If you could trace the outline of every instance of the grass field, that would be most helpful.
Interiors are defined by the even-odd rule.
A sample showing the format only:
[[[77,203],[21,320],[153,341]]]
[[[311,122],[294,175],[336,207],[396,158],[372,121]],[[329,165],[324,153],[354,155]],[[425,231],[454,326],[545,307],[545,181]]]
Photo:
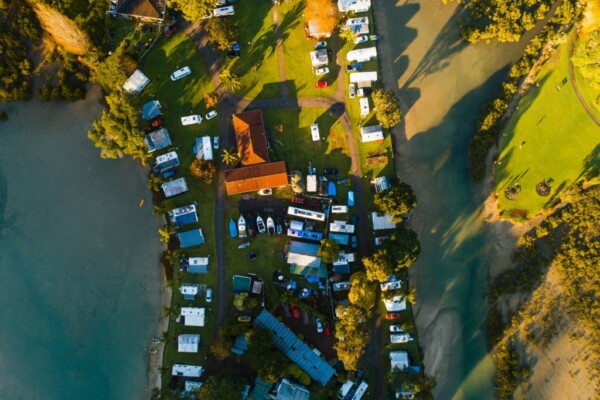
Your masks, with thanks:
[[[203,121],[201,125],[182,126],[180,117],[191,114],[199,114],[204,115],[207,111],[202,101],[202,96],[205,92],[214,90],[210,82],[208,72],[194,44],[184,34],[176,34],[171,39],[162,38],[148,54],[144,61],[143,71],[152,80],[141,96],[142,103],[152,99],[157,99],[161,102],[165,125],[171,137],[173,148],[156,152],[162,154],[170,150],[177,150],[181,165],[174,178],[185,177],[190,191],[163,202],[167,210],[196,202],[198,206],[199,223],[182,227],[179,231],[185,231],[195,228],[202,228],[206,244],[183,251],[186,256],[210,256],[209,274],[199,275],[175,272],[173,283],[173,305],[206,307],[206,322],[204,328],[186,327],[174,323],[174,316],[171,320],[163,366],[168,369],[174,362],[178,362],[202,365],[213,339],[214,325],[216,317],[215,313],[205,301],[204,293],[197,296],[197,301],[186,301],[178,290],[181,283],[193,283],[206,285],[214,289],[213,299],[222,294],[217,293],[217,279],[214,225],[215,184],[206,185],[189,174],[189,166],[195,157],[192,150],[196,137],[218,134],[218,118]],[[180,333],[201,333],[201,347],[199,353],[178,353],[173,337]],[[173,83],[169,78],[171,72],[185,65],[190,65],[193,74]],[[163,383],[166,388],[171,375],[166,372],[163,376]]]
[[[564,190],[581,177],[585,176],[586,170],[598,161],[599,140],[598,133],[599,128],[587,114],[577,98],[568,74],[568,43],[564,43],[542,69],[538,77],[539,86],[531,89],[519,103],[518,109],[511,119],[500,140],[500,152],[498,163],[495,167],[496,186],[495,191],[503,215],[508,218],[533,217],[554,201]],[[536,192],[536,184],[549,178],[553,180],[551,196],[546,197],[539,196]],[[517,199],[513,201],[506,199],[504,192],[509,185],[519,185],[521,190]]]

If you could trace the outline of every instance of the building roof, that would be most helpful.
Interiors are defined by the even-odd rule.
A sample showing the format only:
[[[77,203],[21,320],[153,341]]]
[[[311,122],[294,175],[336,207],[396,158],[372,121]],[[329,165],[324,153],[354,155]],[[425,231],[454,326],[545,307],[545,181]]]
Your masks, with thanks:
[[[240,335],[238,336],[237,336],[231,349],[231,352],[238,355],[243,355],[247,349],[248,347],[248,343],[246,339],[245,335]]]
[[[335,265],[334,263],[333,269],[334,273],[339,274],[349,274],[350,272],[350,268],[349,264],[345,263],[346,264],[339,264]]]
[[[197,295],[199,290],[198,285],[194,284],[195,285],[189,284],[183,284],[179,289],[183,296],[185,300],[195,300],[195,296]]]
[[[150,120],[157,116],[161,114],[161,109],[160,102],[157,100],[151,100],[143,105],[141,111],[142,118],[145,120]]]
[[[232,290],[234,294],[235,293],[250,292],[252,283],[252,279],[250,277],[241,275],[234,275],[233,278],[233,286]]]
[[[292,383],[288,379],[284,378],[278,383],[276,387],[275,400],[310,400],[310,392],[304,387],[300,385]]]
[[[376,81],[378,80],[378,76],[376,71],[367,71],[363,72],[354,72],[350,73],[350,82],[353,83],[363,82]]]
[[[409,367],[408,353],[405,351],[393,351],[389,353],[389,356],[391,365],[391,369],[398,368],[402,370]]]
[[[213,160],[213,152],[212,141],[210,136],[205,136],[201,138],[196,138],[195,142],[194,151],[197,159],[204,160]]]
[[[287,168],[285,161],[277,161],[279,162],[265,163],[232,169],[225,171],[225,184],[228,195],[244,193],[284,186],[288,184]]]
[[[204,239],[203,234],[201,229],[196,229],[192,230],[178,233],[178,237],[182,248],[186,248],[200,245],[204,243]]]
[[[150,81],[148,77],[140,70],[136,69],[128,78],[126,82],[124,83],[123,88],[126,92],[137,94],[141,92],[148,84]]]
[[[344,221],[337,220],[333,220],[330,224],[329,228],[330,232],[345,233],[349,233],[351,234],[355,232],[355,226]]]
[[[200,334],[180,334],[178,337],[178,352],[193,353],[197,353],[199,348],[200,340]]]
[[[315,381],[319,383],[323,386],[331,379],[335,372],[333,368],[326,362],[318,356],[288,328],[280,322],[271,314],[267,311],[263,310],[253,321],[253,325],[268,329],[272,334],[273,339],[275,346],[287,356],[290,360],[296,364]]]
[[[181,226],[198,222],[198,217],[195,204],[189,205],[173,209],[169,213],[170,220],[177,226]]]
[[[187,184],[185,178],[182,177],[168,182],[161,185],[162,190],[167,198],[175,196],[185,192],[188,190]]]
[[[147,148],[149,152],[154,152],[155,150],[159,150],[169,146],[172,144],[169,134],[166,128],[161,128],[148,134],[147,134],[145,139]]]
[[[234,114],[232,117],[234,130],[236,135],[241,164],[245,166],[269,162],[268,147],[262,114],[261,110],[245,111],[239,114]]]
[[[208,257],[190,257],[187,261],[187,272],[192,273],[208,273],[208,269],[209,259]]]
[[[319,67],[328,64],[329,60],[328,56],[327,51],[326,49],[318,49],[320,50],[311,51],[310,54],[311,63],[313,67]]]
[[[349,11],[362,12],[368,11],[371,6],[371,0],[338,0],[338,8],[340,12],[345,12]]]
[[[184,326],[198,326],[203,327],[205,320],[205,308],[187,307],[182,307],[180,314],[184,319]]]
[[[396,228],[396,224],[392,221],[392,216],[386,214],[381,216],[376,212],[372,212],[371,217],[373,224],[373,230],[390,230]]]
[[[269,399],[269,393],[273,385],[272,383],[263,381],[256,377],[255,384],[250,396],[252,400],[265,400]]]
[[[164,2],[159,0],[123,0],[119,5],[117,9],[118,13],[142,18],[163,19],[165,8]]]
[[[318,262],[318,266],[312,264],[316,264],[316,262],[305,265],[300,265],[296,263],[290,263],[289,260],[289,256],[287,262],[291,264],[290,267],[290,273],[292,274],[301,275],[307,277],[312,277],[323,278],[323,279],[327,277],[327,270],[321,263],[321,259],[317,258]]]
[[[174,364],[172,368],[172,374],[173,376],[196,377],[200,377],[203,372],[203,368],[200,366],[191,365],[183,364]]]

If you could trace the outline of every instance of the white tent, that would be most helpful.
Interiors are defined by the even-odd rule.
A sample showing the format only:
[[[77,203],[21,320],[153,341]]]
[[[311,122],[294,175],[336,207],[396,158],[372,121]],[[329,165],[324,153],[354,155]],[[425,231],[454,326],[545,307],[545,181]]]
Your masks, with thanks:
[[[408,353],[405,351],[393,351],[389,353],[389,356],[391,364],[391,369],[398,368],[402,370],[409,367]]]
[[[390,230],[396,228],[396,225],[392,220],[391,216],[387,214],[380,216],[375,212],[371,212],[371,218],[373,222],[373,230]]]
[[[181,364],[174,364],[172,368],[172,375],[174,376],[195,377],[197,378],[201,376],[203,372],[203,368],[200,366]]]
[[[198,326],[203,327],[205,320],[205,308],[187,307],[182,307],[180,316],[184,317],[184,326]]]
[[[178,337],[178,352],[191,353],[197,353],[199,348],[200,340],[200,334],[180,334]]]
[[[123,86],[123,90],[130,93],[134,94],[138,94],[147,86],[150,81],[148,77],[144,73],[137,68],[133,73],[127,80]]]
[[[367,142],[382,141],[384,138],[383,131],[381,125],[375,125],[369,126],[361,127],[361,142],[365,143]]]
[[[329,228],[330,232],[339,233],[347,233],[351,234],[355,232],[355,226],[351,224],[346,223],[345,221],[335,220],[330,223]]]
[[[346,56],[348,62],[354,62],[352,61],[361,62],[366,62],[377,57],[377,52],[376,47],[371,47],[367,48],[359,49],[349,51]]]
[[[367,71],[365,72],[356,72],[350,73],[350,83],[368,82],[378,81],[378,76],[376,71]]]
[[[367,97],[364,97],[359,100],[360,109],[360,113],[361,117],[366,117],[370,112],[370,110],[369,101]]]
[[[307,175],[307,192],[311,193],[317,191],[317,176],[315,175]]]
[[[395,312],[407,310],[406,301],[401,295],[395,295],[391,300],[385,299],[383,301],[387,311],[390,312]]]

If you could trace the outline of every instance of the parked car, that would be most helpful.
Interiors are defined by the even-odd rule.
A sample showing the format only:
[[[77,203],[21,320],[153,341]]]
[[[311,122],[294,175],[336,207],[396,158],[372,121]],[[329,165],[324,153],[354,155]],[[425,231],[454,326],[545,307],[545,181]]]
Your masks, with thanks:
[[[324,332],[326,336],[330,336],[331,334],[331,330],[329,325],[325,325],[324,330]]]
[[[363,67],[364,66],[360,63],[355,63],[357,64],[349,64],[346,66],[346,70],[349,72],[356,71],[362,71]]]
[[[188,66],[178,69],[178,70],[171,74],[170,78],[173,82],[174,81],[178,80],[186,76],[191,74],[191,70]]]
[[[391,343],[395,344],[402,343],[406,343],[413,340],[412,336],[410,334],[406,333],[400,333],[396,334],[392,334],[390,335],[390,339]]]
[[[291,309],[294,319],[299,319],[300,317],[300,310],[297,306],[293,305],[290,305]]]
[[[171,37],[178,29],[177,23],[173,22],[169,24],[165,26],[165,27],[163,30],[163,35],[168,38],[169,37]]]
[[[305,199],[297,197],[293,197],[292,199],[292,203],[297,204],[304,204],[305,200]]]
[[[233,50],[227,53],[226,54],[226,59],[229,60],[233,59],[234,58],[239,58],[241,54],[240,51],[233,51]]]
[[[206,302],[208,302],[208,303],[212,302],[212,296],[213,292],[212,288],[208,288],[206,292]]]
[[[357,44],[362,43],[368,41],[368,36],[364,35],[359,35],[361,36],[357,36],[354,40],[354,44]]]
[[[401,326],[399,325],[390,325],[390,332],[397,333],[402,333],[404,332]]]
[[[357,216],[352,216],[351,219],[351,225],[356,225],[357,223]]]
[[[217,111],[215,110],[213,110],[211,111],[205,115],[205,119],[208,120],[209,120],[217,116]]]
[[[151,121],[151,126],[154,128],[158,128],[164,124],[164,118],[161,116],[163,115],[160,115],[156,117]]]
[[[261,196],[267,196],[272,195],[273,192],[272,189],[261,189],[257,191],[257,194]]]
[[[349,97],[352,98],[350,99],[355,98],[355,85],[354,83],[350,83],[349,86]]]
[[[315,86],[317,87],[315,88],[326,88],[330,86],[330,83],[327,81],[318,81]]]
[[[215,150],[219,149],[220,144],[220,140],[219,136],[215,136],[214,138],[213,136],[213,147]]]
[[[351,247],[353,248],[357,248],[357,239],[356,235],[353,235],[351,238]]]
[[[396,312],[387,312],[385,316],[386,320],[394,320],[399,318],[400,316],[400,314]]]
[[[315,322],[317,330],[318,333],[322,333],[324,330],[323,324],[321,320],[317,318]]]
[[[317,76],[324,75],[329,73],[329,68],[327,67],[322,67],[324,68],[319,68],[315,70],[315,73]]]
[[[359,97],[363,97],[369,95],[371,93],[371,89],[369,88],[359,88],[357,92],[357,93]]]
[[[315,49],[319,49],[326,48],[327,46],[327,42],[325,41],[319,41],[315,43]]]
[[[335,168],[324,168],[323,170],[323,174],[326,175],[336,175],[338,174],[338,170]]]
[[[370,35],[370,40],[372,41],[376,41],[380,39],[380,36],[376,34],[372,34],[374,35]]]

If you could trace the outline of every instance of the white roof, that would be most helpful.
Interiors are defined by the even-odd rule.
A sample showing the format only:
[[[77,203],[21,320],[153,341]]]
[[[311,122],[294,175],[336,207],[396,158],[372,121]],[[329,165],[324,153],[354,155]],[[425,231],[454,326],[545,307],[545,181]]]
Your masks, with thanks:
[[[368,11],[371,6],[371,0],[338,0],[338,8],[340,12],[346,12],[350,11],[359,12],[364,12]]]
[[[316,192],[317,190],[317,176],[315,175],[307,175],[307,192]],[[291,228],[294,229],[296,228]]]
[[[352,30],[355,34],[368,34],[369,32],[369,18],[367,17],[361,17],[359,18],[352,18],[347,20],[346,22],[346,26]]]
[[[305,209],[289,206],[288,209],[288,214],[291,215],[299,217],[304,218],[320,221],[325,221],[325,214],[320,212]]]
[[[310,54],[311,63],[313,67],[318,67],[323,66],[328,64],[328,57],[327,50],[325,49],[318,49],[320,50],[311,51]]]
[[[368,48],[359,49],[355,50],[352,50],[347,53],[346,57],[349,62],[355,61],[360,62],[365,62],[377,57],[377,52],[376,47],[370,47]]]
[[[290,229],[298,230],[302,230],[304,226],[304,223],[300,221],[295,220],[291,220],[290,227]]]
[[[289,252],[287,258],[287,264],[295,264],[299,266],[305,266],[320,267],[321,263],[321,257],[311,256],[297,253],[293,253]]]
[[[354,385],[354,382],[349,380],[347,380],[342,386],[339,390],[339,394],[344,397],[347,395],[350,390]]]
[[[181,118],[182,125],[202,124],[201,123],[203,119],[202,116],[198,115],[191,115],[182,117]]]
[[[354,395],[351,399],[352,400],[359,400],[362,398],[368,387],[368,383],[367,385],[366,381],[362,381],[356,390],[355,394]]]
[[[172,368],[172,375],[175,376],[196,377],[200,377],[203,372],[203,368],[200,366],[181,364],[174,364]]]
[[[341,233],[348,233],[352,234],[355,230],[355,226],[347,223],[344,221],[335,220],[331,222],[329,226],[330,232]]]
[[[161,155],[156,158],[156,165],[159,165],[166,162],[170,161],[174,159],[178,159],[178,156],[176,152],[174,151],[172,151],[165,154]]]
[[[361,142],[367,142],[380,141],[384,139],[383,131],[381,125],[374,125],[368,126],[361,127]]]
[[[351,286],[351,282],[347,281],[342,281],[344,282],[336,282],[332,284],[334,292],[335,291],[337,291],[350,290]]]
[[[197,353],[200,341],[200,334],[180,334],[178,337],[178,352],[193,353]]]
[[[124,90],[130,93],[137,94],[141,92],[147,85],[150,81],[148,77],[140,70],[137,68],[127,80],[123,86],[123,90]]]
[[[161,186],[164,193],[167,198],[186,192],[188,190],[186,180],[182,177],[166,183],[162,184]]]
[[[396,295],[398,296],[394,296],[391,300],[385,299],[383,301],[387,311],[389,312],[393,312],[402,311],[406,310],[406,300],[400,295]]]
[[[365,72],[354,72],[350,73],[350,82],[353,83],[363,82],[370,81],[376,81],[378,80],[378,76],[376,71],[367,71]]]
[[[185,285],[185,284],[181,286],[179,290],[183,295],[197,295],[199,290],[198,286],[194,285]]]
[[[390,230],[396,228],[396,225],[392,220],[391,216],[387,214],[380,216],[375,212],[371,212],[371,218],[373,222],[373,230]]]
[[[343,250],[339,254],[338,260],[333,263],[334,267],[336,265],[343,265],[355,261],[355,255],[354,253],[350,253],[346,254]]]
[[[360,110],[360,115],[363,117],[367,116],[370,112],[369,102],[367,97],[364,97],[359,100]]]
[[[189,381],[185,381],[185,391],[190,392],[195,392],[199,391],[202,386],[202,384],[201,382]]]
[[[395,275],[391,275],[388,280],[389,281],[380,284],[380,287],[381,291],[386,291],[391,290],[400,289],[402,281],[397,279]]]
[[[413,340],[413,339],[409,333],[398,333],[394,334],[390,334],[390,342],[395,344],[400,343],[405,343],[410,341]]]
[[[315,123],[311,125],[311,136],[313,141],[318,141],[320,140],[320,136],[319,127],[317,123]]]
[[[173,209],[168,213],[175,217],[182,215],[185,215],[190,213],[194,213],[196,212],[196,208],[195,204],[192,204],[184,206]]]
[[[209,263],[209,258],[207,257],[192,257],[188,258],[189,265],[200,266],[208,265]]]
[[[202,146],[197,146],[196,150],[197,152],[196,156],[198,159],[205,160],[213,160],[213,150],[211,138],[210,136],[205,136],[201,138],[202,140]]]
[[[389,355],[390,360],[392,369],[397,368],[401,369],[401,370],[409,367],[408,354],[406,351],[393,351],[389,353]]]
[[[205,314],[205,308],[187,307],[181,307],[181,316],[185,317],[184,324],[186,326],[200,326],[200,327],[204,326]]]
[[[332,213],[347,213],[348,211],[348,206],[346,205],[335,205],[333,206],[332,207]]]

